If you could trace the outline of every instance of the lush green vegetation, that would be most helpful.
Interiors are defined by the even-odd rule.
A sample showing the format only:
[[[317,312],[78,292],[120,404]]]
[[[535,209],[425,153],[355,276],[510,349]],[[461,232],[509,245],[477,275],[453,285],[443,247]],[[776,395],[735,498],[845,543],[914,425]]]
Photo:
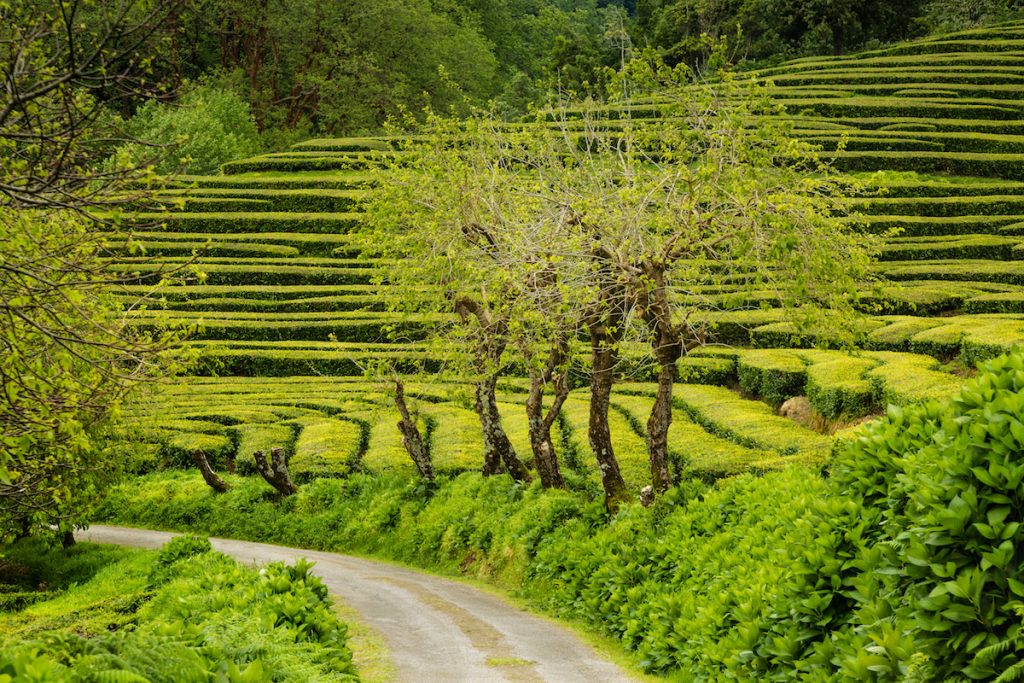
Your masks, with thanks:
[[[258,572],[213,551],[205,538],[184,535],[169,542],[159,552],[123,550],[85,544],[58,552],[29,541],[6,548],[0,566],[0,675],[11,681],[224,681],[229,682],[358,680],[346,642],[346,626],[335,618],[325,586],[309,573],[310,564],[273,564]]]
[[[1024,341],[1023,22],[970,27],[1017,11],[1013,3],[795,3],[767,10],[763,2],[356,2],[334,12],[304,0],[294,3],[152,2],[112,17],[98,1],[67,5],[77,24],[36,3],[0,5],[0,58],[30,55],[0,126],[0,279],[1,357],[0,537],[68,530],[125,471],[132,483],[110,491],[101,509],[104,519],[378,554],[440,570],[476,573],[620,641],[646,670],[710,680],[1011,680],[1020,675],[1020,400],[1024,360],[999,356]],[[34,569],[2,592],[0,678],[37,668],[60,680],[114,668],[155,679],[154,655],[227,680],[351,675],[343,627],[327,614],[324,592],[302,566],[257,576],[211,553],[175,562],[89,548],[45,557],[22,544],[0,561]],[[770,61],[757,72],[734,71],[717,84],[663,91],[669,64],[719,65],[740,55]],[[178,329],[189,334],[193,376],[123,397],[138,380],[163,376]],[[569,102],[510,124],[554,85],[611,96]],[[421,113],[421,105],[459,113],[497,97],[487,114],[451,122]],[[102,46],[86,63],[62,32],[80,23],[83,46]],[[415,132],[379,129],[386,117],[410,111]],[[608,452],[622,477],[621,495],[608,496]],[[299,623],[274,606],[294,598],[307,606]],[[289,467],[289,481],[252,456],[258,451]],[[103,39],[143,25],[141,44]],[[960,32],[890,44],[940,25]],[[245,631],[259,630],[264,650],[245,649]],[[608,426],[607,440],[594,440],[594,414]],[[995,358],[960,394],[977,361]],[[825,304],[837,317],[811,315],[806,303]],[[600,68],[641,57],[616,76]],[[585,390],[601,373],[607,393]],[[779,63],[779,56],[831,53]],[[544,455],[558,453],[556,477]]]
[[[556,614],[572,617],[620,640],[649,671],[679,672],[698,680],[770,678],[774,680],[942,680],[961,674],[972,680],[992,680],[1017,666],[1020,649],[1018,598],[1024,590],[1020,565],[1023,428],[1024,354],[997,358],[951,399],[893,408],[839,446],[823,477],[820,468],[790,467],[780,472],[734,477],[709,485],[690,479],[651,506],[626,505],[611,519],[602,505],[585,496],[469,474],[442,480],[430,491],[401,476],[355,475],[343,480],[315,479],[296,496],[280,499],[261,483],[236,478],[237,488],[221,496],[203,488],[195,474],[153,474],[117,490],[105,503],[104,518],[147,525],[175,527],[324,548],[369,552],[446,571],[465,572],[497,581]]]

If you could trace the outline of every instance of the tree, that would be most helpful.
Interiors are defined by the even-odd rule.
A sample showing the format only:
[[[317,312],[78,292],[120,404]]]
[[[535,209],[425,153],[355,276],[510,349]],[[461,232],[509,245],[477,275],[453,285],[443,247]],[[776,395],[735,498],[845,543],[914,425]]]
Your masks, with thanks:
[[[546,319],[540,331],[551,351],[547,362],[535,363],[538,338],[523,337],[520,346],[531,374],[530,425],[539,424],[535,391],[567,355],[566,346],[584,327],[591,346],[589,440],[600,470],[607,504],[612,509],[629,496],[614,454],[608,418],[612,389],[621,366],[624,341],[637,334],[648,343],[658,370],[658,387],[647,430],[653,487],[661,492],[671,484],[667,451],[677,361],[711,337],[706,310],[737,307],[738,302],[707,293],[727,282],[738,288],[756,289],[789,312],[796,326],[816,325],[842,337],[860,286],[868,279],[874,240],[851,231],[844,197],[852,187],[819,159],[814,149],[791,138],[779,110],[762,90],[722,72],[713,83],[693,83],[686,67],[667,68],[649,54],[614,76],[608,99],[568,102],[547,112],[535,123],[512,128],[496,126],[486,115],[433,129],[438,138],[417,139],[415,163],[387,171],[376,206],[393,219],[382,223],[401,244],[407,257],[400,267],[441,288],[458,311],[467,286],[486,307],[473,328],[478,340],[495,345],[486,361],[493,374],[501,367],[508,340],[524,334],[509,321]],[[638,97],[657,104],[657,114],[643,119],[631,115]]]
[[[383,244],[396,265],[383,280],[402,289],[407,295],[396,302],[402,311],[436,310],[439,299],[449,324],[436,326],[433,336],[451,366],[469,374],[475,381],[475,408],[480,418],[485,447],[484,474],[494,474],[503,469],[519,481],[530,478],[503,428],[497,402],[497,382],[517,351],[523,354],[532,381],[527,406],[532,451],[544,486],[563,485],[550,431],[569,389],[567,374],[574,328],[550,324],[572,314],[567,308],[566,283],[556,264],[561,255],[549,242],[545,253],[539,242],[555,235],[545,227],[554,207],[543,199],[537,177],[516,173],[515,166],[537,139],[535,135],[510,131],[483,114],[463,122],[432,115],[407,144],[407,154],[388,164],[378,175],[373,196],[367,206],[368,240],[377,250]],[[546,387],[554,388],[554,402],[546,411],[543,404]],[[416,294],[426,285],[435,297]]]
[[[828,327],[834,338],[843,338],[859,290],[870,278],[870,264],[877,242],[850,229],[846,197],[854,187],[820,160],[814,148],[793,139],[769,93],[720,71],[714,82],[694,84],[686,67],[667,68],[649,54],[630,63],[613,81],[610,102],[580,109],[582,139],[576,143],[566,184],[557,190],[579,218],[578,224],[593,240],[598,272],[606,283],[599,298],[607,324],[591,329],[604,335],[611,344],[594,355],[594,376],[603,371],[618,339],[604,330],[609,328],[619,335],[628,310],[641,322],[659,371],[656,398],[647,425],[652,484],[657,492],[670,487],[667,440],[672,418],[672,393],[678,360],[710,336],[700,311],[721,305],[702,293],[724,281],[753,290],[764,290],[802,326]],[[638,93],[663,104],[657,116],[639,120],[631,115],[631,102]],[[591,400],[604,401],[610,380],[602,379]]]
[[[182,4],[173,0],[153,2],[74,0],[60,3],[22,2],[0,3],[0,65],[5,95],[0,107],[0,297],[0,445],[0,541],[19,533],[82,522],[85,506],[119,471],[119,463],[109,459],[105,447],[120,403],[134,385],[173,370],[176,333],[149,335],[132,329],[114,294],[121,278],[105,268],[99,211],[137,200],[144,193],[131,188],[149,173],[133,167],[101,168],[118,137],[118,108],[135,106],[139,98],[157,95],[160,86],[149,79],[166,23]],[[105,230],[114,224],[103,217]]]
[[[216,173],[224,163],[256,154],[260,151],[260,138],[247,102],[235,93],[223,88],[204,84],[191,88],[173,104],[149,99],[125,125],[127,137],[138,141],[121,146],[110,161],[115,164],[138,166],[150,165],[157,174],[185,173],[198,175]]]
[[[185,0],[114,0],[71,0],[63,2],[39,2],[21,1],[0,4],[0,75],[5,93],[0,107],[0,205],[21,208],[84,208],[132,201],[128,188],[141,176],[137,168],[104,168],[99,162],[111,152],[112,142],[123,137],[118,114],[135,107],[139,101],[163,95],[162,85],[153,78],[155,56],[168,36],[169,19],[181,10]]]

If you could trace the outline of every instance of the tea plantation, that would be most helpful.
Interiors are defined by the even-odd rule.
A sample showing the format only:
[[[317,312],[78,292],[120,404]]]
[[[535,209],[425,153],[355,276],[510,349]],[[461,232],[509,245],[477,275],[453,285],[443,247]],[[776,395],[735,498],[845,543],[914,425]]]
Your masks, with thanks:
[[[709,301],[743,300],[741,310],[707,310],[716,344],[683,359],[671,444],[678,465],[708,478],[825,457],[830,437],[811,431],[879,412],[884,405],[949,395],[962,381],[944,368],[971,366],[1024,340],[1024,122],[1024,24],[1013,23],[894,46],[852,56],[799,59],[761,72],[795,124],[794,135],[820,145],[839,168],[855,173],[874,191],[854,200],[865,231],[899,230],[887,239],[877,270],[890,281],[879,291],[865,292],[864,353],[799,349],[829,343],[811,331],[796,336],[767,292],[743,291],[723,281]],[[299,478],[412,469],[394,426],[397,418],[385,389],[361,379],[368,362],[384,358],[400,367],[431,366],[430,352],[422,340],[441,315],[396,315],[388,306],[390,297],[431,297],[431,291],[406,292],[374,284],[379,260],[368,256],[355,239],[372,164],[397,153],[394,139],[377,138],[310,140],[287,151],[228,163],[218,176],[185,176],[160,197],[166,210],[133,214],[134,242],[110,240],[119,255],[109,267],[121,274],[151,274],[191,260],[202,277],[157,291],[162,303],[134,313],[136,326],[197,325],[192,342],[201,351],[196,377],[139,403],[139,471],[189,464],[188,451],[200,447],[219,464],[235,457],[245,469],[254,450],[285,447]],[[413,387],[441,471],[476,470],[481,439],[466,386],[432,384]],[[644,415],[652,389],[624,383],[615,398],[617,448],[634,487],[645,480]],[[586,479],[595,476],[586,436],[587,394],[576,390],[557,429],[573,470]],[[529,452],[523,409],[525,386],[510,378],[501,395],[501,412],[521,455]],[[779,417],[771,410],[789,398],[805,394],[823,421],[811,426]],[[152,289],[150,283],[127,287],[127,298]],[[650,101],[641,114],[659,116],[659,103]]]
[[[710,343],[681,358],[668,445],[677,486],[649,507],[629,504],[610,514],[599,501],[601,474],[588,442],[587,359],[574,359],[574,385],[553,430],[568,490],[551,490],[480,475],[484,445],[469,383],[410,371],[444,365],[428,338],[444,313],[396,314],[393,301],[437,297],[427,286],[410,292],[380,281],[382,259],[360,241],[361,205],[373,190],[371,172],[383,158],[401,163],[404,147],[390,136],[310,140],[285,151],[227,163],[219,176],[179,176],[147,211],[128,214],[133,240],[109,235],[110,270],[137,281],[122,292],[126,303],[155,288],[142,277],[183,266],[196,272],[186,283],[156,288],[157,302],[133,312],[134,326],[190,326],[198,360],[191,376],[173,384],[154,386],[127,410],[133,430],[121,449],[136,479],[110,493],[100,509],[103,520],[197,530],[322,549],[355,550],[494,581],[547,610],[610,637],[635,654],[638,667],[684,680],[1020,680],[1023,676],[1021,533],[1024,355],[1008,352],[1024,342],[1024,22],[1012,22],[848,55],[794,60],[757,72],[799,136],[867,188],[854,202],[858,229],[885,237],[876,268],[882,286],[864,286],[855,350],[844,349],[828,331],[794,327],[772,292],[746,290],[724,278],[700,292]],[[641,346],[629,347],[611,399],[612,443],[632,495],[650,482],[646,426],[656,392]],[[440,480],[420,486],[398,429],[392,386],[365,371],[380,358],[409,373],[405,386]],[[516,452],[532,463],[525,408],[529,383],[513,370],[498,383],[497,407]],[[298,494],[279,498],[258,477],[252,453],[282,448]],[[194,470],[193,452],[201,451],[232,488],[214,494]],[[662,117],[666,105],[651,98],[633,114]]]

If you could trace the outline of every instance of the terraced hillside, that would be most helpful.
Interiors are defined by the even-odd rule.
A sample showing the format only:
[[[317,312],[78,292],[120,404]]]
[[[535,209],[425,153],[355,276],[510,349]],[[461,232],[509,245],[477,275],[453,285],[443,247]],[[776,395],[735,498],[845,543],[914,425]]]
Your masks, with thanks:
[[[864,300],[871,314],[862,321],[866,350],[859,354],[791,348],[824,341],[809,333],[797,338],[767,292],[742,291],[747,310],[705,312],[721,344],[684,359],[671,443],[677,462],[709,477],[824,457],[831,443],[824,426],[846,423],[894,403],[950,394],[960,381],[939,363],[987,358],[1024,339],[1024,23],[1014,23],[883,48],[858,55],[795,60],[757,75],[771,81],[799,136],[822,146],[839,167],[857,174],[880,193],[855,199],[867,231],[901,230],[888,239],[877,270],[893,283]],[[370,284],[379,261],[359,255],[352,236],[368,186],[367,169],[382,157],[399,154],[387,138],[306,141],[290,151],[229,163],[218,176],[181,178],[162,198],[166,209],[133,216],[143,255],[111,237],[114,270],[148,274],[194,258],[204,278],[160,291],[164,304],[137,313],[136,324],[200,323],[193,342],[202,351],[201,376],[153,395],[135,409],[145,425],[139,439],[150,444],[139,466],[188,465],[187,452],[200,446],[218,461],[247,462],[253,451],[279,445],[287,449],[297,478],[343,475],[351,470],[410,470],[385,390],[360,378],[371,357],[414,363],[430,359],[422,339],[439,316],[399,317],[388,311],[388,298],[399,294]],[[411,387],[441,470],[475,469],[482,459],[479,429],[465,386],[422,383]],[[647,479],[644,427],[654,387],[625,381],[616,393],[614,417],[619,456],[629,483],[640,487]],[[577,476],[596,479],[586,440],[587,393],[577,390],[568,403],[558,429],[561,446]],[[528,455],[522,384],[511,378],[504,386],[501,409],[519,453]],[[776,414],[776,405],[804,394],[820,417],[802,424]],[[723,281],[714,294],[735,299],[735,287]],[[151,284],[129,286],[128,298],[151,288]],[[651,102],[645,111],[658,116],[659,103]],[[427,290],[401,296],[431,296]]]

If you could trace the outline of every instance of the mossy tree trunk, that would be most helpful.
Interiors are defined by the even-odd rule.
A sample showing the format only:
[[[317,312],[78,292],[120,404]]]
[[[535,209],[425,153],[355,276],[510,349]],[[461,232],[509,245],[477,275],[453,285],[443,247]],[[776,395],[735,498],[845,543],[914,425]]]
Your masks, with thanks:
[[[534,456],[536,468],[542,484],[546,488],[564,488],[565,484],[561,473],[557,455],[551,436],[551,429],[570,391],[567,369],[563,366],[568,362],[568,344],[562,340],[553,345],[545,366],[541,371],[531,367],[530,374],[530,388],[526,403],[526,408],[531,446]],[[552,385],[554,393],[550,407],[545,412],[543,404],[545,388],[548,383]]]
[[[416,420],[408,408],[405,398],[405,391],[404,384],[401,379],[395,377],[395,403],[400,415],[398,426],[403,438],[402,443],[417,469],[421,478],[427,481],[433,481],[435,476],[429,449],[419,430]]]
[[[475,408],[481,423],[484,445],[484,462],[482,473],[486,476],[498,474],[504,469],[515,481],[530,482],[530,474],[518,456],[503,427],[496,397],[496,386],[501,370],[502,357],[507,346],[508,321],[492,311],[485,305],[470,297],[460,297],[455,304],[455,311],[463,321],[476,320],[476,339],[474,364],[480,377],[475,386]]]
[[[630,270],[633,276],[630,280],[634,306],[647,326],[654,355],[659,367],[656,396],[647,424],[647,441],[653,493],[664,493],[672,484],[668,455],[668,435],[672,422],[673,387],[677,377],[677,362],[686,352],[703,343],[704,331],[702,327],[690,327],[685,319],[680,323],[675,323],[666,278],[668,263],[663,260],[649,260]]]

